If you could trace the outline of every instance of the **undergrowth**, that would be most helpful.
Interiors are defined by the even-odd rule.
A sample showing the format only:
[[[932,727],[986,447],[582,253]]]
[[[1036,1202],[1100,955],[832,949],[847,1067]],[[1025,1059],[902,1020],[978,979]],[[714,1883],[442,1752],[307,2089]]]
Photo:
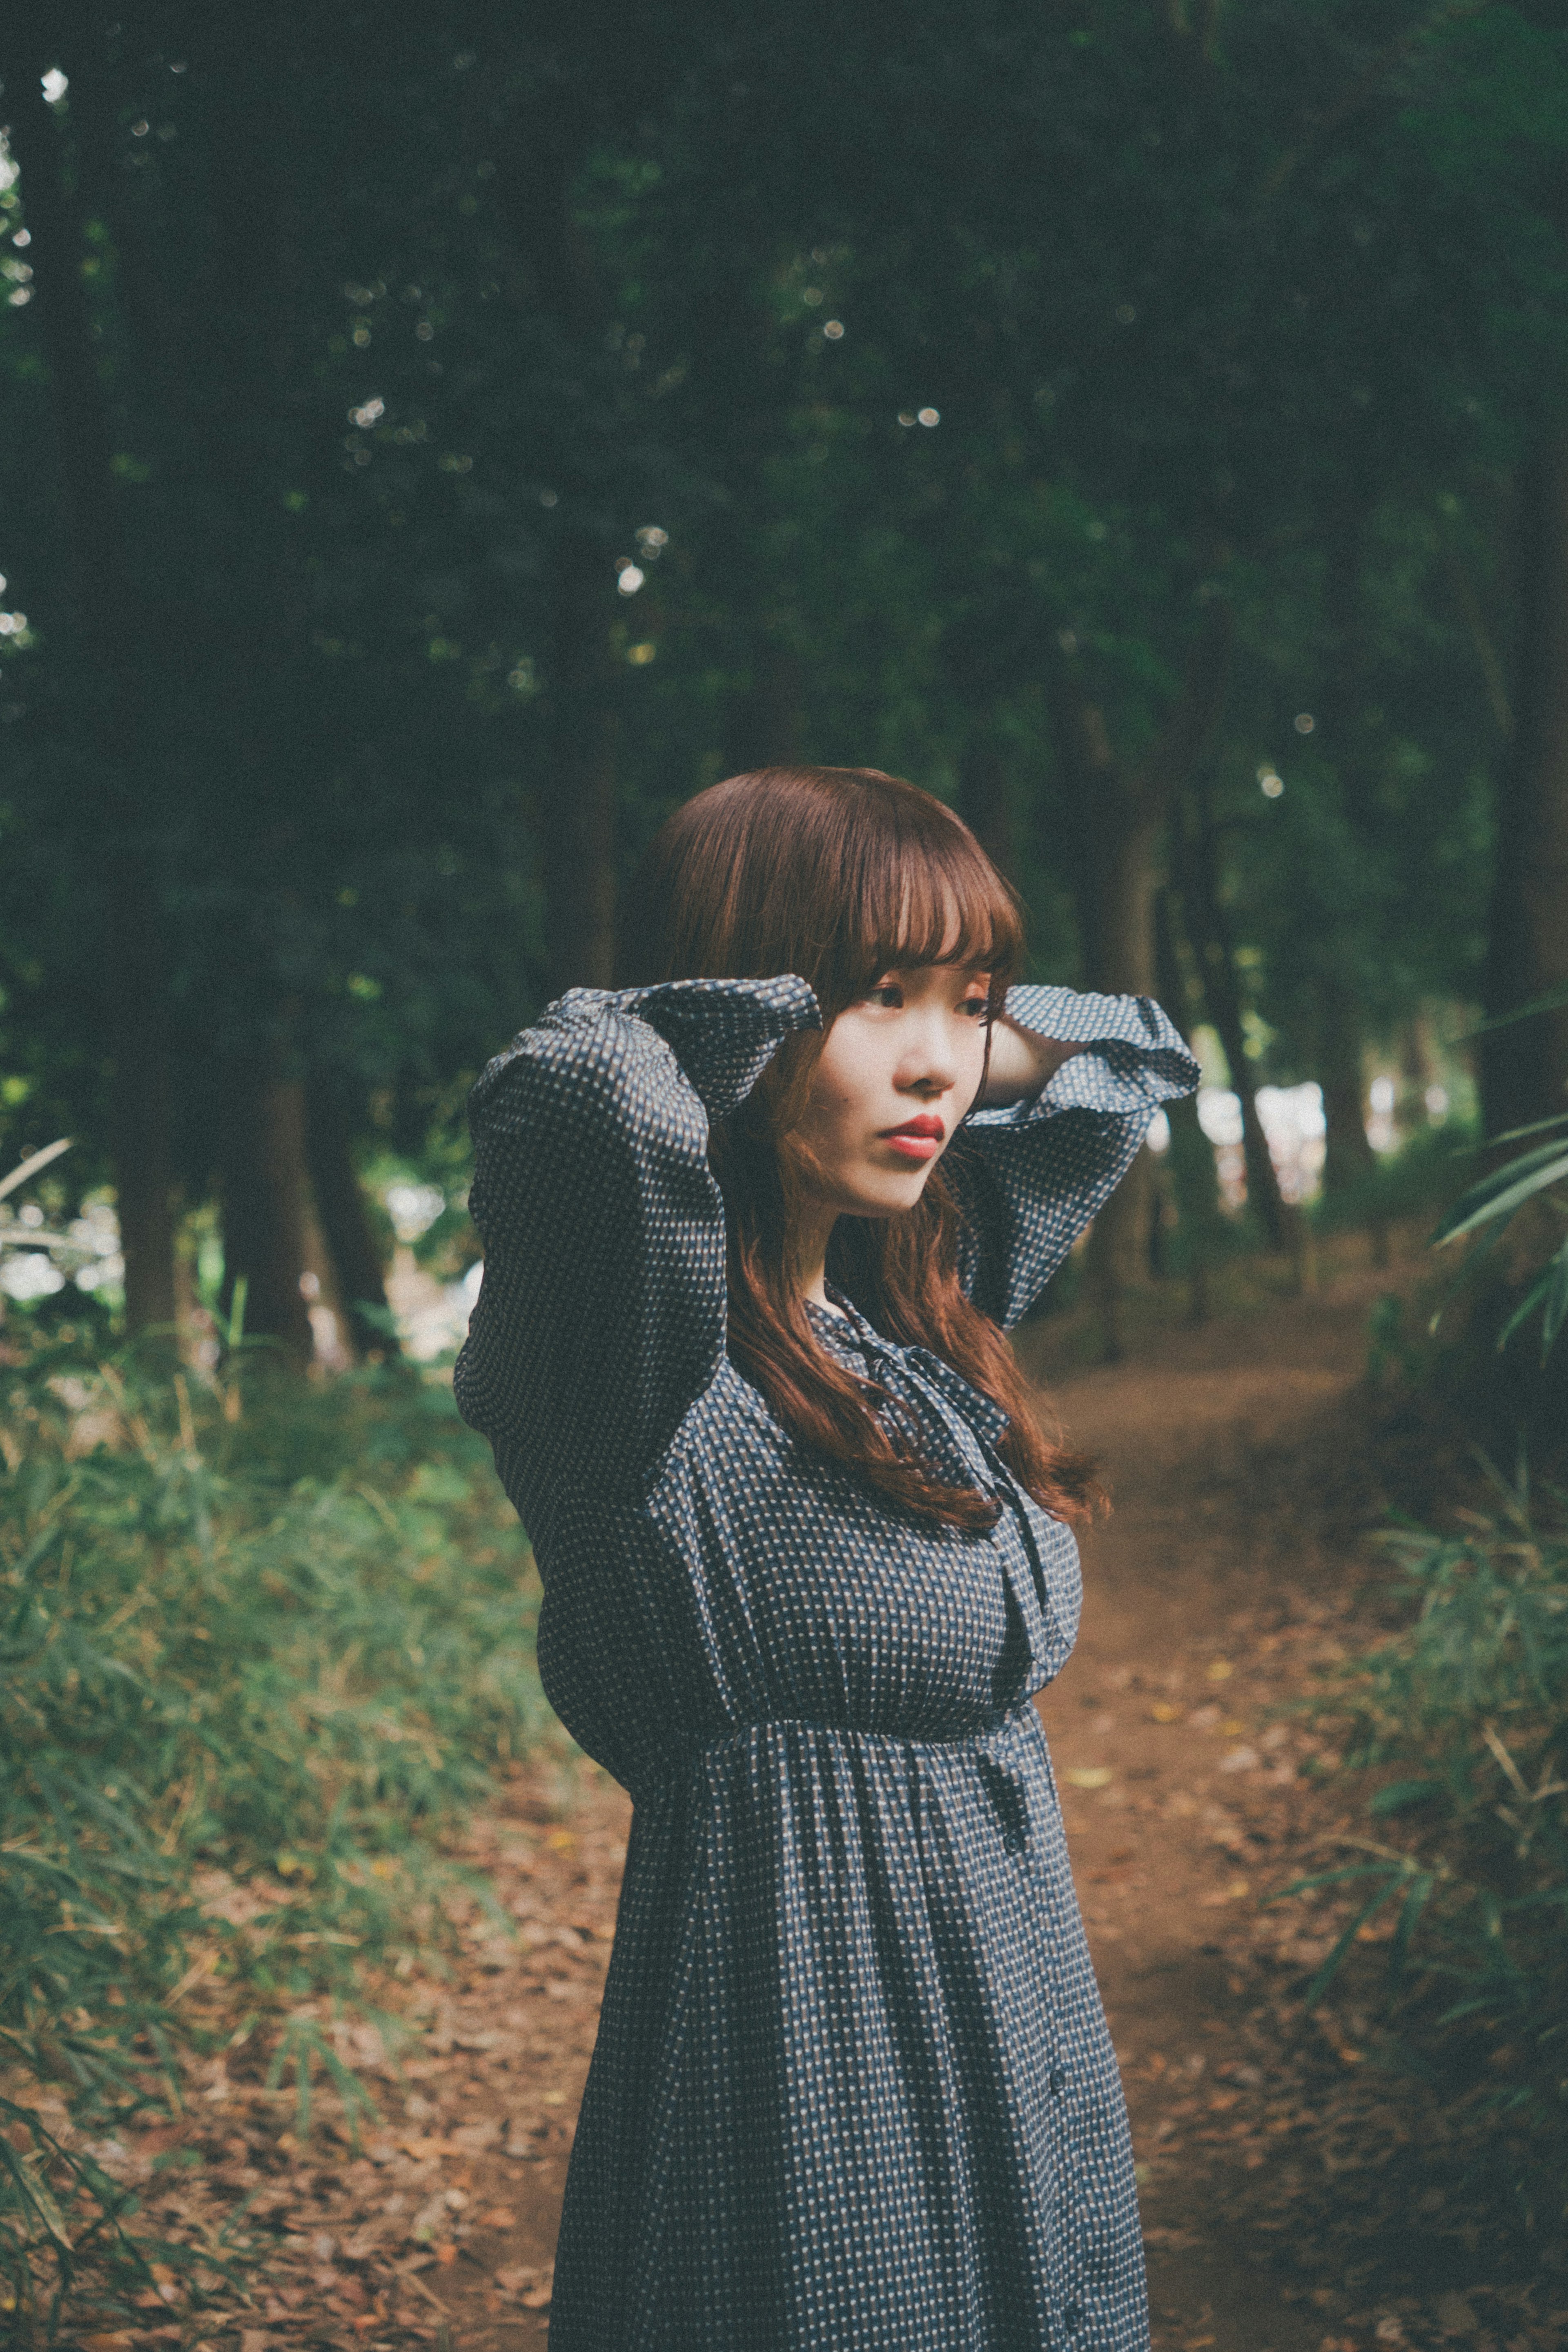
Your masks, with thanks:
[[[524,1537],[497,1488],[487,1450],[457,1421],[449,1386],[402,1370],[371,1370],[316,1387],[242,1355],[222,1381],[93,1359],[78,1339],[8,1338],[0,1360],[0,2305],[18,2332],[51,2336],[71,2289],[89,2270],[122,2292],[151,2282],[153,2259],[193,2261],[138,2232],[134,2201],[93,2162],[90,2139],[147,2109],[179,2107],[181,2061],[202,2038],[186,1996],[203,1979],[228,1989],[224,2012],[267,2046],[274,2078],[293,2077],[306,2121],[312,2079],[331,2074],[350,2113],[360,2094],[306,2009],[323,1995],[363,2005],[378,1972],[441,1935],[442,1841],[485,1791],[488,1772],[544,1727],[532,1647],[533,1587]],[[233,2266],[234,2249],[214,2244],[205,2262],[214,2287]]]
[[[1480,1144],[1479,1132],[1468,1122],[1453,1119],[1411,1135],[1396,1151],[1379,1156],[1364,1175],[1317,1198],[1310,1211],[1312,1223],[1323,1234],[1416,1221],[1431,1222],[1447,1210],[1472,1178]]]
[[[1504,1491],[1493,1514],[1467,1513],[1451,1537],[1409,1527],[1386,1537],[1409,1607],[1401,1631],[1337,1668],[1315,1711],[1335,1721],[1345,1771],[1363,1776],[1368,1833],[1349,1840],[1346,1860],[1289,1891],[1354,1896],[1354,1908],[1308,1993],[1321,2000],[1362,1940],[1385,1942],[1389,2012],[1401,2054],[1477,2115],[1504,2127],[1524,2217],[1543,2231],[1560,2226],[1568,2197],[1568,1522],[1560,1496],[1539,1514],[1521,1492]]]

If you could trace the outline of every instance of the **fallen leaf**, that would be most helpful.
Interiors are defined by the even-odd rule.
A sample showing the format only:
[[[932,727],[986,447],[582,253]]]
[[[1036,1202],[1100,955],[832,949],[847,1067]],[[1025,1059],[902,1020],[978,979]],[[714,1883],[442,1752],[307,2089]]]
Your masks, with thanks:
[[[1221,1658],[1217,1658],[1211,1661],[1207,1670],[1208,1679],[1214,1682],[1221,1682],[1229,1679],[1235,1671],[1232,1663]]]
[[[552,2287],[547,2284],[525,2291],[519,2298],[524,2307],[532,2310],[543,2310],[549,2308],[552,2298]]]
[[[1096,1790],[1107,1786],[1113,1778],[1113,1769],[1107,1766],[1073,1768],[1065,1772],[1064,1777],[1071,1786],[1086,1790]]]
[[[578,1840],[573,1832],[563,1828],[551,1829],[544,1841],[550,1850],[559,1853],[568,1853],[575,1848]]]
[[[483,2153],[500,2138],[503,2127],[500,2118],[492,2117],[475,2124],[460,2126],[450,2135],[453,2147],[470,2155]]]
[[[450,2158],[461,2153],[450,2141],[443,2138],[423,2137],[410,2139],[401,2143],[404,2151],[416,2161],[423,2162],[437,2158]]]
[[[84,2352],[127,2352],[133,2340],[129,2331],[110,2331],[85,2336],[80,2340]],[[242,2352],[266,2352],[267,2338],[258,2335],[245,2337],[242,2342]]]
[[[497,2208],[486,2211],[477,2217],[479,2226],[498,2231],[508,2231],[516,2227],[516,2217],[509,2210]]]
[[[455,2242],[444,2241],[435,2246],[434,2251],[436,2263],[443,2266],[448,2266],[455,2262],[457,2251]]]
[[[1156,1701],[1149,1708],[1150,1718],[1155,1723],[1168,1725],[1181,1720],[1184,1710],[1180,1706],[1168,1701]]]

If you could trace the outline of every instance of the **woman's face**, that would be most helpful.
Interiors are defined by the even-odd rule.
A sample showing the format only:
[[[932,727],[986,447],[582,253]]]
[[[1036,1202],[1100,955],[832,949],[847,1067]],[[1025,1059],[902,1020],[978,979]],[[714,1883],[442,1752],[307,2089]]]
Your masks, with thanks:
[[[940,963],[887,971],[873,990],[837,1016],[823,1041],[803,1115],[790,1134],[801,1150],[803,1182],[818,1206],[840,1215],[884,1216],[915,1206],[936,1163],[979,1093],[985,1072],[988,995],[986,971]]]

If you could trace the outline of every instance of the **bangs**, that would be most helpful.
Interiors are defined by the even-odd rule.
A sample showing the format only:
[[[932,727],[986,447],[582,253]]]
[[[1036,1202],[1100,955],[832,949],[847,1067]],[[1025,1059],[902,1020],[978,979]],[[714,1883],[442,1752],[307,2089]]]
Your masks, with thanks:
[[[794,972],[811,984],[829,1024],[889,969],[952,964],[989,973],[994,1012],[1022,957],[1023,926],[1018,898],[954,810],[906,781],[870,769],[772,768],[737,775],[695,796],[668,820],[643,861],[625,910],[620,968],[622,985],[703,976],[763,977]]]
[[[883,780],[868,778],[847,891],[839,963],[848,1002],[889,970],[950,964],[988,973],[998,1001],[1020,961],[1023,941],[1021,915],[1015,895],[962,822],[941,803],[907,786],[885,795],[875,788]]]

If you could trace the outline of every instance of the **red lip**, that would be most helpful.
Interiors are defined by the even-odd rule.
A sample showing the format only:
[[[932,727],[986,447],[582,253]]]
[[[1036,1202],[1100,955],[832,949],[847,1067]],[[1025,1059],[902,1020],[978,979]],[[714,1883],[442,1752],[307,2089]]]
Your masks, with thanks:
[[[935,1114],[926,1114],[916,1118],[894,1129],[883,1131],[880,1139],[897,1154],[910,1161],[928,1161],[935,1159],[941,1148],[945,1133],[944,1121]]]

